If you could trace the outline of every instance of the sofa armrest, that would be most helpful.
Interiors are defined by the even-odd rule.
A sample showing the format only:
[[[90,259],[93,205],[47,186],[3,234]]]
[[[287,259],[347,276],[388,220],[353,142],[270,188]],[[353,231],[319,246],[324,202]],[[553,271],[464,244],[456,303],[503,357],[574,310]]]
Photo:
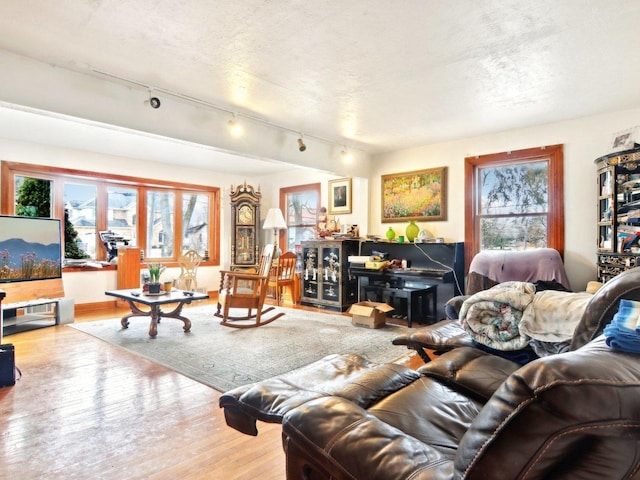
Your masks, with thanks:
[[[453,478],[453,460],[455,451],[448,455],[383,422],[348,400],[336,397],[327,397],[311,401],[287,413],[283,420],[283,444],[286,456],[287,479],[331,479],[335,480],[348,479],[388,480],[393,478],[419,480]]]
[[[443,354],[432,361],[422,366],[417,370],[421,374],[433,378],[454,388],[485,402],[489,399],[506,378],[522,366],[517,363],[476,348],[462,347]]]
[[[412,333],[401,335],[391,340],[394,345],[405,345],[407,348],[416,350],[423,360],[427,363],[430,359],[426,351],[432,351],[437,355],[453,349],[465,346],[470,347],[474,344],[468,333],[463,329],[458,320],[444,320],[416,330]]]
[[[570,349],[575,350],[585,345],[600,335],[606,325],[610,323],[618,308],[621,299],[640,301],[640,267],[634,267],[616,276],[597,290],[588,304],[583,315],[574,332]]]
[[[445,314],[447,319],[454,320],[459,318],[459,315],[463,302],[471,296],[469,295],[459,295],[451,298],[445,304]]]

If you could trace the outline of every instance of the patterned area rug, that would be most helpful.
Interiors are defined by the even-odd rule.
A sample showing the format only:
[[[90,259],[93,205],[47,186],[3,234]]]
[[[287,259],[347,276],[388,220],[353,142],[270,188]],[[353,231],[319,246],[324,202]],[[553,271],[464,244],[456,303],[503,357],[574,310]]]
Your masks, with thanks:
[[[238,386],[262,380],[301,367],[334,353],[355,353],[375,362],[390,362],[406,356],[408,352],[404,347],[394,346],[390,340],[409,329],[391,324],[377,330],[353,326],[349,316],[313,312],[279,307],[270,314],[282,309],[287,314],[272,323],[258,328],[238,329],[221,326],[218,318],[213,316],[215,306],[186,307],[182,313],[192,321],[191,332],[186,333],[182,330],[183,322],[168,318],[159,323],[157,338],[151,339],[148,335],[149,317],[133,317],[128,328],[122,330],[119,319],[115,319],[76,323],[69,326],[170,368],[193,379],[223,392]]]

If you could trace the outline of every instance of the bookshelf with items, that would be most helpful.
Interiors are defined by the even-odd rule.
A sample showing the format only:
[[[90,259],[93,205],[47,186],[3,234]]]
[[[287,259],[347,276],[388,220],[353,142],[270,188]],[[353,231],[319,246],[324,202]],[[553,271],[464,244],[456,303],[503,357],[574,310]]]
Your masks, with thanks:
[[[622,272],[636,266],[640,266],[640,147],[630,150],[613,153],[596,159],[598,196],[597,205],[598,213],[597,230],[597,273],[599,281],[605,282]]]

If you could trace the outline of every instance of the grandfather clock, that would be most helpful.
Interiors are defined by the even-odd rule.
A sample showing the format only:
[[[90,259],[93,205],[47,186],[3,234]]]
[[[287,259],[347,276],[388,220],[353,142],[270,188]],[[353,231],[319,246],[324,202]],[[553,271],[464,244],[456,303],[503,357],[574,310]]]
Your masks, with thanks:
[[[260,257],[259,232],[260,210],[260,200],[262,195],[259,188],[256,192],[252,186],[245,183],[234,188],[232,184],[231,189],[232,225],[231,260],[230,269],[236,271],[245,271],[256,272]]]

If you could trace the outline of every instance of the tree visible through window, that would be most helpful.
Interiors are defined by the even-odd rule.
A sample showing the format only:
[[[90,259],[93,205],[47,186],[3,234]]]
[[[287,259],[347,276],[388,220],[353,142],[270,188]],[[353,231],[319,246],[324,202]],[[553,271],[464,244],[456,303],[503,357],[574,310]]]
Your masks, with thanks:
[[[280,189],[280,208],[285,214],[285,220],[287,224],[285,250],[290,251],[295,251],[295,247],[302,241],[315,238],[317,223],[317,218],[320,200],[320,184],[310,184]]]
[[[33,178],[21,176],[16,176],[15,180],[16,194],[15,214],[21,216],[50,218],[51,214],[51,187],[52,181],[47,179]]]
[[[548,162],[541,161],[493,167],[482,167],[478,169],[478,192],[481,192],[479,203],[478,216],[480,224],[480,250],[495,249],[522,250],[533,247],[547,247],[548,185]]]

